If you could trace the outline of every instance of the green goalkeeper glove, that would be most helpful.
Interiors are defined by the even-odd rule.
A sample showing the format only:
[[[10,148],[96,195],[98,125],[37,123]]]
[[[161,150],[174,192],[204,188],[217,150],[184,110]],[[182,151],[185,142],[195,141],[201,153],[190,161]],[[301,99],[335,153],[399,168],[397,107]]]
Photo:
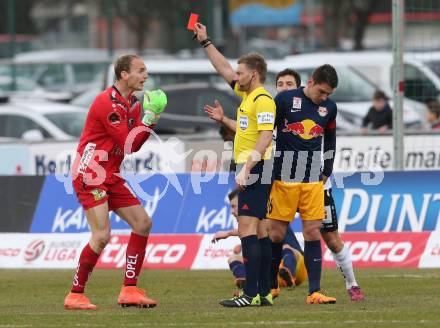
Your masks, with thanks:
[[[157,90],[145,91],[144,96],[143,104],[144,116],[142,120],[144,125],[149,126],[156,125],[160,117],[160,115],[164,110],[167,104],[167,98],[165,93],[162,90],[158,89]]]

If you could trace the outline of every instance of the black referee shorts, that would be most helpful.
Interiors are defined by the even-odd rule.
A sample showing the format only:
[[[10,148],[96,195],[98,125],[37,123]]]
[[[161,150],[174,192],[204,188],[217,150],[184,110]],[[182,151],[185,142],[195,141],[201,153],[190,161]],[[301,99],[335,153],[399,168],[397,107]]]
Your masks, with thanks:
[[[261,220],[266,217],[267,209],[267,204],[271,189],[271,173],[272,175],[271,163],[263,160],[256,164],[251,171],[251,180],[252,184],[246,186],[244,190],[238,193],[238,216],[248,216],[255,217]],[[241,171],[243,164],[237,166],[237,174]],[[255,178],[258,174],[258,179]]]

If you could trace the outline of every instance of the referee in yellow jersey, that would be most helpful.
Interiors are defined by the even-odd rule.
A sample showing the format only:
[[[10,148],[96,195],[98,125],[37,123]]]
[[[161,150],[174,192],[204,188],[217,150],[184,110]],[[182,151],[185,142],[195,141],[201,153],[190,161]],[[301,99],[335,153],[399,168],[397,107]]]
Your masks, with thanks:
[[[271,156],[271,147],[276,107],[273,99],[269,92],[263,87],[267,72],[267,65],[265,59],[257,53],[252,53],[241,56],[238,60],[238,66],[235,72],[228,61],[216,48],[207,35],[206,28],[203,24],[197,23],[194,30],[197,38],[215,69],[230,85],[236,94],[243,99],[237,111],[236,132],[234,142],[234,159],[237,165],[236,182],[240,191],[238,195],[238,230],[241,241],[246,274],[246,283],[241,294],[231,299],[222,300],[220,304],[226,307],[244,307],[249,306],[272,305],[273,301],[270,291],[270,276],[272,251],[271,245],[264,222],[267,208],[267,202],[271,187],[271,165],[268,160]]]

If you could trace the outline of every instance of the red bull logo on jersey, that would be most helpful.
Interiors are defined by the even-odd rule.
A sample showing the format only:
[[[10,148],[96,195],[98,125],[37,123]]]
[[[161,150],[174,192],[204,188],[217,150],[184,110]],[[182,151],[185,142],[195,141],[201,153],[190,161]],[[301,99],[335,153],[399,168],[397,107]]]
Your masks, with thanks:
[[[324,135],[324,128],[317,124],[312,120],[309,119],[298,122],[288,123],[287,118],[285,121],[285,128],[281,131],[285,132],[289,132],[302,138],[308,140],[316,137],[320,137]]]

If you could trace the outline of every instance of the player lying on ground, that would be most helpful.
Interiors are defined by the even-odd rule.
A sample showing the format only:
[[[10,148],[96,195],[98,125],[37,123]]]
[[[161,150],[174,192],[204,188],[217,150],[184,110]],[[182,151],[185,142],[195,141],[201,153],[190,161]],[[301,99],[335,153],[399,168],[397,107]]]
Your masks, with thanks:
[[[93,310],[97,308],[84,294],[85,285],[102,251],[110,239],[109,211],[113,210],[133,229],[127,247],[124,280],[117,302],[122,306],[154,307],[158,303],[146,295],[145,291],[137,287],[137,282],[145,256],[145,251],[152,222],[145,210],[125,180],[120,177],[119,169],[126,153],[138,151],[149,136],[151,128],[155,126],[167,102],[165,94],[160,90],[145,93],[143,104],[132,94],[136,91],[141,91],[148,76],[146,67],[142,59],[135,55],[125,55],[118,58],[115,65],[116,84],[97,95],[88,113],[84,128],[78,145],[77,154],[72,170],[73,186],[79,201],[83,207],[91,232],[90,242],[82,250],[70,292],[64,300],[65,309]],[[140,116],[143,108],[144,116]]]
[[[304,261],[301,248],[291,228],[289,226],[283,244],[283,258],[281,262],[278,277],[278,283],[280,287],[288,287],[300,285],[307,277],[307,273],[304,265]],[[234,249],[232,254],[228,259],[228,263],[231,271],[234,277],[234,283],[237,288],[242,289],[244,286],[246,280],[245,275],[245,269],[241,249],[241,245],[237,245]],[[231,208],[231,212],[237,219],[238,211],[238,190],[236,189],[227,195],[229,197]],[[233,229],[235,230],[220,231],[215,234],[212,240],[213,243],[232,236],[238,236],[238,229]],[[273,298],[278,297],[280,291],[277,284],[271,291]]]

